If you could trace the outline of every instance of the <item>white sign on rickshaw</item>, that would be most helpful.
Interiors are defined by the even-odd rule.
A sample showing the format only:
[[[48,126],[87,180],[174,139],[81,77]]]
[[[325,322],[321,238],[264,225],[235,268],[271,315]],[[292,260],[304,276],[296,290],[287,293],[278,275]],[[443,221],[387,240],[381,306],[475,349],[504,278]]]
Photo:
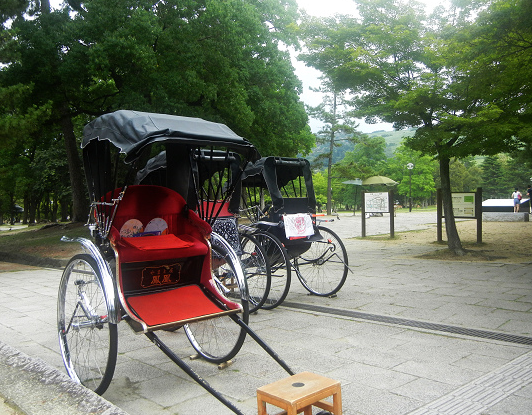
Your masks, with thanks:
[[[365,193],[365,201],[364,199],[365,207],[365,213],[385,213],[389,212],[389,198],[387,192],[378,192],[376,193]]]
[[[285,234],[288,239],[294,239],[303,238],[314,235],[314,230],[311,216],[308,214],[284,214],[283,217],[285,230]]]

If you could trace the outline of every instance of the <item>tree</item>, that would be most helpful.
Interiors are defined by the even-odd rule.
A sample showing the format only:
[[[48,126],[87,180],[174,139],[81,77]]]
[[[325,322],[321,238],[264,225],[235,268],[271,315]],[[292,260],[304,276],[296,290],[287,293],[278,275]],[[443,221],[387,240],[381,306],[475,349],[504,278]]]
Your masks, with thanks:
[[[23,104],[27,109],[36,108],[48,109],[46,124],[32,135],[33,140],[42,142],[47,134],[56,134],[58,130],[62,136],[70,171],[70,182],[73,198],[73,220],[86,220],[87,205],[79,152],[79,144],[76,139],[73,118],[78,115],[83,102],[83,91],[90,77],[84,61],[70,51],[79,39],[73,38],[69,25],[71,20],[67,10],[51,13],[49,9],[49,5],[46,1],[40,3],[41,7],[34,19],[15,18],[9,33],[11,37],[2,51],[2,55],[10,59],[9,64],[0,71],[0,86],[9,87],[15,85],[31,86],[31,91]],[[90,101],[90,97],[85,94],[84,98]],[[31,197],[36,196],[30,192]]]
[[[360,170],[361,176],[365,179],[367,176],[383,174],[387,158],[385,152],[386,144],[385,139],[379,136],[373,137],[363,134],[359,138],[352,152],[346,153],[345,161],[354,163]],[[362,172],[366,172],[363,175]]]
[[[486,199],[500,198],[502,195],[501,183],[502,177],[502,164],[497,156],[487,156],[483,161],[482,166],[482,180],[483,194]]]
[[[518,160],[514,159],[511,155],[502,153],[498,155],[502,165],[502,176],[500,182],[500,198],[508,198],[511,193],[513,192],[516,187],[523,191],[532,180],[532,170]]]
[[[20,11],[30,2],[17,2],[17,7],[9,9],[9,16],[15,16],[10,29],[3,32],[0,45],[0,60],[7,64],[0,68],[0,89],[21,85],[32,90],[24,103],[27,112],[34,107],[49,109],[45,131],[60,135],[65,148],[70,174],[74,220],[84,220],[88,211],[79,151],[81,128],[95,116],[122,108],[199,117],[227,124],[239,134],[251,140],[262,153],[290,156],[309,152],[315,140],[307,124],[308,117],[298,95],[301,85],[281,44],[295,43],[294,21],[298,17],[295,0],[230,0],[221,2],[216,0],[159,1],[155,0],[98,0],[76,1],[72,0],[59,11],[50,11],[48,1],[37,2],[42,8],[33,11],[31,20]]]
[[[452,192],[475,192],[477,188],[482,186],[482,169],[474,162],[472,158],[462,160],[456,159],[451,160],[450,169],[450,174],[452,185]]]
[[[33,90],[33,85],[26,86],[18,84],[0,89],[0,215],[10,212],[15,203],[30,193],[29,186],[32,181],[31,177],[40,173],[31,170],[30,163],[39,144],[44,144],[43,136],[39,134],[46,129],[46,124],[51,112],[50,104],[46,104],[40,107],[27,105]]]
[[[333,186],[336,196],[336,200],[347,205],[353,203],[356,205],[359,193],[357,185],[345,185],[341,183],[346,180],[361,179],[375,175],[382,174],[386,167],[387,159],[385,152],[386,143],[383,137],[373,137],[363,134],[358,134],[356,143],[352,151],[346,152],[344,158],[333,166],[333,176],[335,179]]]
[[[97,79],[109,80],[110,91],[117,91],[112,109],[126,107],[149,111],[194,116],[224,123],[254,143],[263,154],[290,155],[309,152],[314,140],[307,125],[308,118],[303,105],[298,96],[301,87],[288,58],[288,53],[279,47],[281,40],[289,44],[294,41],[290,27],[297,17],[295,0],[279,0],[264,2],[249,0],[232,0],[228,1],[204,0],[177,1],[123,0],[112,2],[101,0],[92,0],[85,3],[85,11],[77,17],[76,22],[85,44],[95,46],[84,50],[86,60],[97,72]]]
[[[532,169],[532,158],[529,153],[532,148],[532,68],[530,64],[532,57],[532,3],[528,0],[499,0],[490,2],[488,7],[482,8],[474,25],[464,32],[459,41],[463,41],[471,46],[465,50],[464,63],[468,71],[474,68],[474,79],[488,94],[489,102],[504,111],[508,123],[513,122],[512,130],[515,140],[511,146],[502,149],[506,153],[511,153],[513,158],[520,158],[522,162]],[[466,8],[463,13],[471,12]]]
[[[505,148],[515,148],[515,135],[519,130],[517,108],[500,98],[509,96],[490,82],[491,89],[484,83],[489,79],[472,65],[471,53],[467,59],[463,59],[464,49],[468,49],[475,56],[481,56],[480,52],[464,42],[464,36],[471,42],[470,32],[471,20],[463,19],[440,8],[430,19],[425,16],[419,4],[393,0],[357,0],[360,19],[339,17],[334,24],[320,25],[309,21],[306,45],[310,52],[302,56],[303,60],[321,71],[352,94],[353,115],[366,118],[366,123],[377,119],[392,123],[396,129],[417,127],[415,135],[406,141],[406,145],[425,154],[434,155],[439,162],[441,184],[449,249],[460,256],[464,253],[453,216],[450,173],[450,164],[453,157],[462,158],[478,154],[495,154]]]
[[[404,196],[405,205],[412,194],[412,199],[420,203],[430,199],[435,189],[434,173],[437,162],[430,156],[424,155],[419,151],[410,149],[403,144],[396,149],[393,158],[389,159],[386,170],[390,177],[399,183],[397,187],[397,193]],[[407,167],[410,162],[415,167],[410,171]]]
[[[341,109],[344,105],[344,100],[343,96],[331,82],[323,81],[323,85],[318,91],[324,93],[322,102],[318,107],[308,107],[309,115],[323,122],[323,126],[317,134],[316,144],[327,144],[327,150],[317,156],[313,162],[314,166],[319,165],[325,159],[327,170],[327,214],[331,216],[332,210],[332,206],[333,154],[334,148],[340,146],[342,141],[349,141],[354,142],[355,138],[346,138],[354,133],[356,127],[352,119]]]
[[[322,212],[321,211],[321,207],[327,204],[328,190],[328,179],[319,171],[313,173],[312,178],[313,176],[313,185],[315,193],[318,211]]]

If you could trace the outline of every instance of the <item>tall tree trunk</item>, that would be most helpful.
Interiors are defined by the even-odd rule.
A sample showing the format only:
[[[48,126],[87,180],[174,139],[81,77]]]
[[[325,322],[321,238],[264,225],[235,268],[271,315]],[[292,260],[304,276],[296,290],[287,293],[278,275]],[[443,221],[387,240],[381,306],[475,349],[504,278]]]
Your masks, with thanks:
[[[59,205],[58,201],[57,196],[58,195],[54,194],[52,196],[52,202],[50,218],[51,222],[55,223],[56,221],[57,223],[57,216]]]
[[[332,156],[334,141],[334,133],[335,132],[331,131],[330,146],[330,152],[328,157],[328,161],[327,172],[328,170],[327,179],[327,215],[332,215]]]
[[[50,13],[51,9],[49,0],[41,0],[40,9],[41,13],[46,14]]]
[[[331,126],[330,140],[329,147],[328,163],[327,195],[327,215],[332,215],[332,163],[334,146],[335,136],[336,122],[337,100],[336,91],[333,94],[333,120]]]
[[[463,249],[456,226],[452,204],[452,199],[450,179],[450,159],[447,157],[440,157],[440,173],[442,194],[442,198],[445,220],[445,224],[449,250],[460,256],[465,255],[466,251]]]
[[[34,196],[29,196],[28,199],[28,225],[31,226],[35,225],[36,221],[37,207],[36,202],[36,198],[32,197]]]
[[[88,204],[85,196],[83,176],[81,166],[81,161],[79,156],[77,144],[72,121],[69,115],[65,112],[61,120],[61,124],[65,145],[70,176],[70,181],[72,192],[73,211],[71,220],[74,222],[80,222],[85,221],[88,213]]]
[[[24,200],[23,204],[24,208],[22,223],[26,225],[27,223],[28,225],[28,219],[29,209],[30,203],[29,198],[26,193],[24,196]]]
[[[60,203],[61,215],[61,222],[65,222],[68,220],[70,213],[70,207],[69,198],[62,197],[59,202]]]

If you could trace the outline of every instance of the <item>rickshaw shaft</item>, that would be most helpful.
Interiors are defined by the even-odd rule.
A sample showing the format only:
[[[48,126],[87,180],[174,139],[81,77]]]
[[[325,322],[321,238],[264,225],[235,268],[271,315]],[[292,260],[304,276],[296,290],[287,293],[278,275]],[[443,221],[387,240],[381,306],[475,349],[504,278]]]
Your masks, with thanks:
[[[151,332],[148,332],[144,334],[165,354],[196,382],[222,403],[236,414],[240,415],[244,415],[243,413],[217,391],[211,387],[209,383],[202,378],[189,366],[161,341],[155,333]]]
[[[296,374],[292,370],[269,346],[241,319],[236,315],[230,315],[231,318],[238,324],[245,329],[248,334],[270,355],[285,371],[291,375]]]

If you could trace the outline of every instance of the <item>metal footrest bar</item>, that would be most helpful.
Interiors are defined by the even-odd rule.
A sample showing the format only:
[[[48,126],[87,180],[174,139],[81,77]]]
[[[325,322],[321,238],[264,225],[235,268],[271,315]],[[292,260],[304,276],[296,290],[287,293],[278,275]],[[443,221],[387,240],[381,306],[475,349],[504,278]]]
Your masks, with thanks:
[[[161,341],[154,332],[148,332],[144,334],[171,359],[175,363],[195,381],[223,404],[230,409],[236,414],[241,415],[245,415],[229,401],[217,391],[211,387],[209,383],[202,378],[189,366]]]

